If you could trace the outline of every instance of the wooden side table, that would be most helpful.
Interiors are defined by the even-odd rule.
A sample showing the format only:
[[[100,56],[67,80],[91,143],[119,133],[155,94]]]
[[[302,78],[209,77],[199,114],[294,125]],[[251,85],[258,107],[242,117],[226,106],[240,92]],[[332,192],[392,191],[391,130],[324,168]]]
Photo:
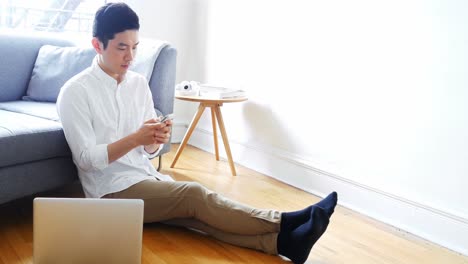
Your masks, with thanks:
[[[218,142],[217,136],[216,119],[219,126],[231,171],[233,176],[236,176],[236,172],[234,164],[232,157],[227,135],[224,124],[220,108],[224,103],[230,103],[246,101],[248,99],[245,97],[240,97],[221,99],[209,99],[201,97],[195,96],[177,96],[176,94],[175,98],[181,100],[187,101],[196,102],[200,103],[197,112],[193,118],[189,128],[182,141],[182,142],[177,151],[173,161],[170,167],[174,168],[175,165],[187,143],[193,132],[206,107],[211,107],[211,116],[213,129],[215,150],[216,160],[219,161]]]

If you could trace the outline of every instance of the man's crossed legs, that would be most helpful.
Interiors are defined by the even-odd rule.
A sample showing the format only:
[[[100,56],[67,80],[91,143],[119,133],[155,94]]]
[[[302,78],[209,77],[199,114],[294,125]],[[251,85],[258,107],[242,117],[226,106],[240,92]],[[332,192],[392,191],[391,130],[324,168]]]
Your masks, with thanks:
[[[295,263],[304,263],[309,255],[310,250],[326,229],[337,202],[337,194],[334,192],[318,203],[299,211],[282,213],[275,210],[258,209],[250,207],[226,198],[214,192],[195,182],[176,182],[148,180],[136,184],[123,191],[103,196],[108,198],[144,199],[144,223],[155,222],[162,222],[194,229],[204,232],[222,241],[239,246],[255,249],[271,254],[279,254],[289,258]]]

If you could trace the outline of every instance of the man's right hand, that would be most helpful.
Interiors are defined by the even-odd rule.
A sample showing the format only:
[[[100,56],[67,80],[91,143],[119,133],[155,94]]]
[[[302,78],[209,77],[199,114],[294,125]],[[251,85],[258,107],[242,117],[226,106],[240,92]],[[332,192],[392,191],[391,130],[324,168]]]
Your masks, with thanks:
[[[158,119],[150,119],[143,124],[137,131],[132,134],[117,141],[108,145],[108,159],[109,163],[111,163],[123,156],[136,147],[141,146],[145,146],[145,151],[148,151],[148,146],[152,146],[149,150],[156,150],[158,146],[162,142],[161,135],[165,135],[163,137],[167,137],[168,130],[170,133],[170,125],[166,122],[160,123]]]
[[[150,119],[145,122],[135,134],[137,144],[140,145],[146,146],[147,145],[155,144],[159,144],[157,137],[158,133],[158,131],[164,130],[164,128],[168,125],[165,123],[160,123],[158,119]]]

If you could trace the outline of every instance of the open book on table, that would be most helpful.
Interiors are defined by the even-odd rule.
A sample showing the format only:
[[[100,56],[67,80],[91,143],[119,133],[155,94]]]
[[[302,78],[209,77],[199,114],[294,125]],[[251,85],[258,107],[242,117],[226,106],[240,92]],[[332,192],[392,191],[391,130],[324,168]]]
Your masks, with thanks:
[[[216,99],[222,99],[231,98],[242,97],[246,96],[246,94],[244,90],[238,89],[215,86],[207,84],[200,84],[199,87],[199,96],[202,97]]]

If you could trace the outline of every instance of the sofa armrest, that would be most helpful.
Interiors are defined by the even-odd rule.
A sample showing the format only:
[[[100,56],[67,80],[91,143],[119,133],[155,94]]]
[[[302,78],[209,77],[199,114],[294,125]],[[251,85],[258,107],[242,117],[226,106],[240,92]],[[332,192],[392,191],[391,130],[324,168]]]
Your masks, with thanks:
[[[173,46],[169,45],[161,50],[154,67],[149,84],[152,94],[155,107],[158,111],[164,115],[173,113],[175,88],[176,64],[177,50]],[[170,151],[170,144],[166,144],[162,150],[161,150],[159,156]]]

